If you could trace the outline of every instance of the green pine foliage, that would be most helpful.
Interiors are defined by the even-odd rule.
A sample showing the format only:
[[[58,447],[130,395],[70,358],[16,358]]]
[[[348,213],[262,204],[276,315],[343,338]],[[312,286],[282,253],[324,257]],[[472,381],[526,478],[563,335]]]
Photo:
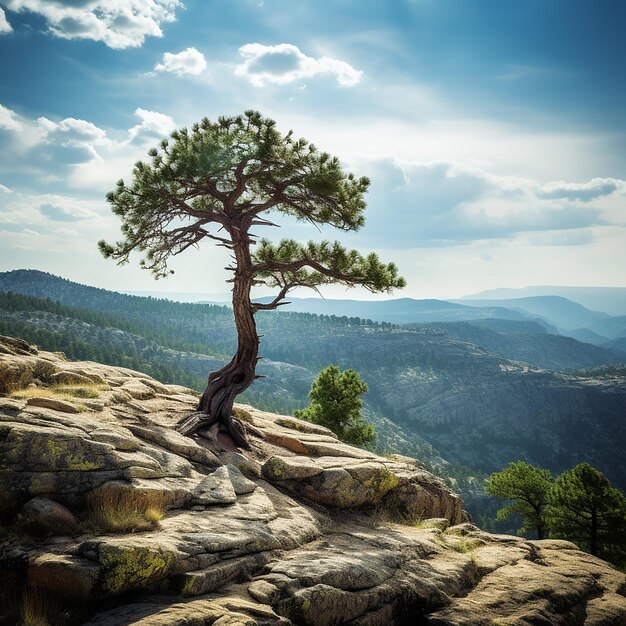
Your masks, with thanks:
[[[131,252],[144,253],[140,264],[158,278],[174,273],[167,268],[169,259],[208,238],[230,248],[253,227],[273,225],[266,215],[284,214],[312,224],[331,225],[343,231],[359,230],[364,224],[365,196],[370,184],[369,179],[344,172],[339,159],[319,150],[305,139],[296,139],[291,131],[284,135],[278,129],[275,121],[250,110],[239,116],[219,117],[215,123],[205,118],[191,127],[177,130],[148,152],[150,160],[136,162],[130,185],[121,180],[107,198],[114,213],[121,218],[123,239],[112,244],[100,240],[99,247],[103,255],[122,263],[129,262]],[[315,287],[328,283],[359,284],[373,291],[386,291],[406,285],[395,265],[382,263],[374,253],[364,257],[355,251],[348,251],[337,242],[309,243],[306,247],[293,240],[283,240],[276,247],[264,239],[247,270],[253,272],[256,283],[280,288],[281,298],[293,287]]]
[[[321,371],[313,383],[309,394],[310,404],[306,408],[293,412],[296,417],[324,426],[335,432],[342,441],[356,445],[362,445],[372,442],[375,438],[374,426],[361,419],[361,412],[363,404],[361,397],[368,389],[367,385],[354,370],[349,369],[342,371],[336,365],[330,365]]]
[[[485,482],[485,493],[495,497],[510,500],[509,504],[497,512],[497,519],[501,521],[518,515],[522,516],[524,522],[518,533],[525,534],[537,531],[538,538],[550,537],[572,541],[582,549],[621,567],[626,567],[626,498],[620,490],[614,487],[604,474],[586,462],[581,463],[553,479],[550,471],[519,461],[512,463],[502,471],[491,474]]]
[[[613,486],[604,474],[584,461],[560,475],[556,480],[550,492],[547,516],[551,536],[571,540],[583,549],[617,564],[626,565],[626,498],[622,492]]]
[[[496,513],[498,521],[506,520],[516,515],[523,515],[523,524],[517,533],[522,534],[536,532],[539,539],[545,538],[546,532],[545,510],[553,480],[550,472],[522,461],[512,463],[502,471],[491,474],[487,479],[485,486],[485,492],[490,495],[512,501]]]

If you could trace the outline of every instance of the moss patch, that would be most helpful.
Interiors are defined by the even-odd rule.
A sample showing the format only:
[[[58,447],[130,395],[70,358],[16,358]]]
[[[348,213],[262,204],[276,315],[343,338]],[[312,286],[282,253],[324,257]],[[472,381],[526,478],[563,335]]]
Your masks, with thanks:
[[[132,589],[147,588],[170,575],[173,571],[177,561],[176,555],[169,551],[157,548],[153,549],[146,546],[121,546],[106,544],[101,544],[99,551],[99,561],[103,568],[102,589],[106,593],[114,595]]]
[[[283,418],[278,418],[275,423],[278,425],[295,430],[301,432],[310,432],[310,430],[304,425],[298,422],[291,420]]]
[[[271,480],[286,480],[286,465],[284,461],[278,457],[272,457],[264,464],[263,468],[263,472],[265,476]]]
[[[249,424],[254,426],[254,421],[250,413],[246,410],[240,407],[234,407],[232,410],[232,416],[241,421]]]
[[[46,444],[52,466],[73,471],[89,471],[103,468],[101,464],[85,459],[82,455],[77,452],[72,452],[71,447],[67,441],[62,439],[49,439]]]
[[[365,487],[381,494],[384,494],[398,486],[399,480],[397,476],[385,468],[379,470],[363,483]]]

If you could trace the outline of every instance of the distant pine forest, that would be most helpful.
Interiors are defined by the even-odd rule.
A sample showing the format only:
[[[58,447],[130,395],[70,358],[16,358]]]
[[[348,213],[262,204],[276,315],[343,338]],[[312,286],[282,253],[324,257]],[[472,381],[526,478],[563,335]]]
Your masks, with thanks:
[[[288,414],[307,405],[307,394],[317,373],[329,364],[355,369],[370,388],[365,398],[365,417],[376,426],[378,451],[410,455],[449,480],[470,504],[481,499],[484,476],[520,459],[560,473],[585,460],[601,470],[622,490],[626,487],[626,469],[622,461],[626,440],[626,424],[622,418],[626,403],[626,366],[613,351],[548,332],[544,325],[526,320],[495,319],[399,325],[352,317],[289,312],[260,312],[257,316],[263,358],[256,371],[265,376],[238,399],[263,409]],[[0,274],[0,334],[20,337],[46,350],[64,352],[69,359],[93,360],[143,371],[161,381],[182,384],[202,392],[208,373],[220,367],[235,351],[236,334],[231,310],[225,306],[183,303],[128,295],[82,285],[42,272],[22,270]]]

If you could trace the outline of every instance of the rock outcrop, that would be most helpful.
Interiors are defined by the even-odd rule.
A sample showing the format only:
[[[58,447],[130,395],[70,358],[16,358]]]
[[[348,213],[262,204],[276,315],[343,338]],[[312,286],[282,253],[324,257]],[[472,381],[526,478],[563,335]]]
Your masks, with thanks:
[[[55,624],[54,607],[62,607],[63,623],[106,625],[358,624],[363,625],[422,624],[626,624],[626,577],[602,561],[580,551],[571,543],[489,535],[466,522],[459,498],[412,459],[397,456],[385,457],[341,443],[328,429],[239,405],[237,415],[248,427],[253,449],[242,455],[223,432],[213,429],[193,439],[180,436],[171,426],[196,407],[196,395],[188,389],[160,383],[139,372],[87,362],[67,362],[62,355],[42,352],[18,340],[0,338],[0,505],[5,526],[0,538],[0,581],[5,581],[0,623],[18,623],[31,595],[36,593],[43,623]]]

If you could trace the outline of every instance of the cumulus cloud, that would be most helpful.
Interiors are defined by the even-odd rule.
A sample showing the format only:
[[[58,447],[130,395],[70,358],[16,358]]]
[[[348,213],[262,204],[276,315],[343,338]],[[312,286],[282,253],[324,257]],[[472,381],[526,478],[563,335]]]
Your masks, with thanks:
[[[48,203],[40,205],[39,209],[42,215],[53,221],[69,222],[73,222],[96,217],[96,215],[93,211],[77,206],[60,206],[55,204]]]
[[[9,22],[7,21],[6,16],[4,11],[0,6],[0,34],[2,34],[12,32],[12,28]]]
[[[195,48],[190,47],[176,54],[168,52],[164,53],[162,63],[155,65],[155,70],[161,72],[170,72],[179,75],[189,74],[198,76],[207,68],[207,63],[204,55]]]
[[[175,20],[176,9],[182,6],[180,0],[6,0],[5,4],[8,9],[14,11],[29,11],[43,16],[47,21],[49,31],[57,37],[67,39],[88,39],[102,42],[112,48],[140,47],[148,36],[162,37],[161,25]]]
[[[104,203],[102,199],[87,200],[66,195],[56,194],[41,194],[16,191],[10,195],[0,195],[0,230],[6,233],[20,234],[24,229],[34,230],[43,235],[48,235],[62,229],[79,229],[83,232],[96,232],[106,221],[100,214],[104,207]]]
[[[17,114],[15,112],[0,104],[0,128],[13,131],[20,131],[22,127],[21,123],[19,122]]]
[[[576,229],[578,230],[560,231],[549,231],[541,233],[534,233],[527,238],[530,244],[537,246],[578,246],[590,244],[595,240],[591,229]]]
[[[40,117],[36,122],[42,134],[41,144],[36,157],[43,161],[51,161],[57,164],[74,165],[92,160],[102,160],[98,150],[109,143],[104,130],[85,120],[73,118],[68,118],[55,122],[44,117]]]
[[[624,181],[612,178],[594,178],[585,183],[570,183],[563,181],[557,181],[548,183],[542,186],[538,192],[539,197],[546,198],[559,198],[575,200],[586,202],[600,197],[609,195],[621,188],[624,188]]]
[[[582,229],[610,224],[605,210],[580,203],[580,197],[543,197],[545,188],[528,179],[496,176],[482,170],[448,162],[402,163],[391,160],[383,160],[370,164],[369,170],[373,182],[368,201],[367,221],[364,233],[371,232],[373,245],[389,236],[388,244],[406,247],[457,245],[479,240],[513,238],[523,233],[551,233],[549,237],[536,236],[532,242],[551,241],[556,245],[582,245],[590,241],[589,230],[582,234]],[[570,183],[551,183],[560,189]],[[591,181],[581,186],[595,188]],[[624,181],[614,180],[616,186],[622,185]]]
[[[26,184],[37,190],[61,193],[68,187],[96,190],[100,193],[110,190],[112,182],[130,174],[134,162],[146,157],[146,149],[171,133],[177,125],[170,116],[154,111],[138,108],[135,112],[139,122],[126,130],[121,130],[108,134],[106,130],[86,120],[66,118],[59,121],[41,117],[35,120],[22,116],[0,105],[0,139],[5,147],[0,153],[0,176],[28,177]]]
[[[64,228],[54,229],[54,234],[57,235],[64,237],[78,237],[81,235],[80,234],[77,230],[73,229]]]
[[[262,86],[267,83],[285,84],[319,75],[334,75],[340,85],[346,87],[352,87],[359,83],[363,73],[344,61],[327,57],[314,58],[308,56],[301,52],[297,46],[286,43],[268,46],[257,43],[249,43],[238,49],[245,61],[236,67],[235,74],[247,78],[254,86]]]
[[[158,112],[137,108],[134,114],[139,117],[142,122],[129,129],[129,142],[136,143],[154,142],[168,136],[176,127],[174,120],[169,116]]]

